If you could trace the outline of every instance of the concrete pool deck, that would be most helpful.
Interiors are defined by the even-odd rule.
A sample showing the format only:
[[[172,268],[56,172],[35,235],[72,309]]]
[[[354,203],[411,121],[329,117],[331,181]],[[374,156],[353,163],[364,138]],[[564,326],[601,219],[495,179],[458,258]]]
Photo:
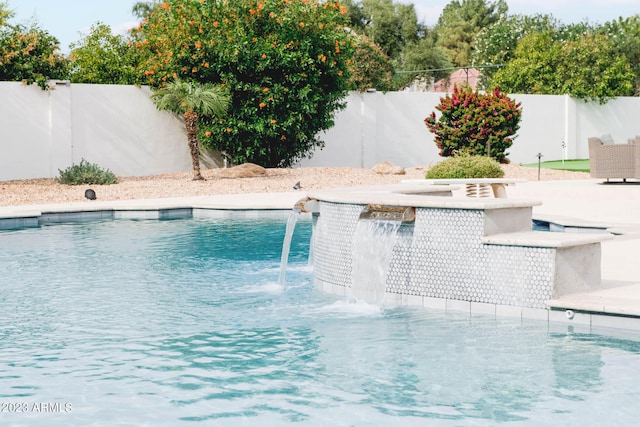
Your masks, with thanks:
[[[581,227],[606,228],[617,235],[613,240],[602,241],[602,290],[569,295],[548,302],[552,308],[577,310],[593,313],[612,314],[618,316],[640,316],[640,264],[638,256],[640,252],[640,185],[636,183],[612,183],[606,184],[601,180],[577,180],[573,181],[547,181],[522,183],[508,189],[509,197],[539,199],[543,204],[533,207],[533,218],[560,224],[567,227]],[[614,325],[637,323],[637,319],[621,317]],[[582,318],[582,322],[587,322],[588,318]]]
[[[603,184],[601,180],[585,180],[525,182],[507,188],[508,199],[540,200],[541,204],[533,207],[533,218],[567,227],[606,229],[618,234],[614,239],[602,242],[602,289],[585,293],[567,295],[549,302],[551,309],[560,310],[551,320],[562,321],[565,317],[564,309],[578,311],[568,322],[588,326],[609,326],[640,330],[640,263],[637,258],[640,253],[640,185],[634,183],[622,184]],[[232,210],[288,210],[299,200],[307,195],[303,190],[281,193],[264,193],[152,199],[105,201],[87,201],[59,204],[27,205],[0,207],[0,219],[38,217],[45,213],[119,211],[153,211],[184,208]]]

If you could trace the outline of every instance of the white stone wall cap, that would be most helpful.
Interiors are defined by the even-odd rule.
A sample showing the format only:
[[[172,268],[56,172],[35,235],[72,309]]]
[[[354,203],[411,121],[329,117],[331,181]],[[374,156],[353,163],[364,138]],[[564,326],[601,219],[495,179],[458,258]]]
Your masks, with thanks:
[[[518,183],[527,182],[523,179],[499,178],[459,178],[457,179],[422,179],[402,180],[401,183],[406,184],[427,184],[432,185],[465,184],[503,184],[508,185]]]
[[[401,185],[369,187],[354,187],[307,191],[308,197],[327,202],[345,204],[377,204],[395,206],[410,206],[420,208],[468,209],[473,210],[504,209],[537,206],[543,204],[537,200],[500,198],[485,198],[451,197],[448,192],[444,192],[436,186],[431,187],[429,192],[414,190]]]
[[[613,239],[614,235],[603,233],[569,233],[538,231],[528,231],[524,232],[517,232],[491,235],[482,237],[482,242],[486,244],[509,246],[544,247],[551,248],[561,248],[591,244]]]

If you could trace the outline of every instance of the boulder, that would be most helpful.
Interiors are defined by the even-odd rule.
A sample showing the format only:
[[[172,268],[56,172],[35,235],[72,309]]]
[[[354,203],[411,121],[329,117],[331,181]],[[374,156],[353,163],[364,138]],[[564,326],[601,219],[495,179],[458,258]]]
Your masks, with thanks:
[[[251,163],[245,163],[240,165],[229,168],[223,169],[221,171],[221,176],[225,178],[246,178],[261,177],[267,175],[267,171],[264,167]]]
[[[404,168],[393,164],[387,161],[380,163],[375,165],[372,170],[378,174],[385,175],[403,175],[406,173]]]

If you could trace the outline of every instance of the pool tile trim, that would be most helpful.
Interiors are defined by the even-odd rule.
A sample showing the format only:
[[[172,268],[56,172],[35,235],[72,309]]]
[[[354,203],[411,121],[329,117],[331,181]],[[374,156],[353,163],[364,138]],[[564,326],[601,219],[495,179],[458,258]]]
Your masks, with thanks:
[[[540,309],[492,304],[461,301],[445,299],[415,296],[407,296],[386,292],[384,300],[385,304],[392,307],[396,306],[419,307],[447,312],[466,313],[471,317],[475,316],[482,316],[510,318],[520,319],[524,323],[528,321],[542,321],[559,326],[567,326],[591,329],[613,329],[640,332],[640,316],[623,316],[611,314],[604,314],[600,312],[573,311],[569,317],[565,309]],[[321,290],[336,294],[336,286],[325,283]],[[343,296],[348,296],[348,288],[339,287],[341,292],[339,294]]]
[[[286,217],[291,209],[232,209],[208,207],[173,207],[171,208],[145,209],[125,209],[59,210],[41,211],[37,212],[31,211],[23,215],[19,213],[13,216],[5,214],[0,219],[0,230],[9,230],[38,227],[42,225],[60,223],[108,220],[156,220],[224,217],[241,215],[247,218],[255,218],[270,215],[281,217]]]

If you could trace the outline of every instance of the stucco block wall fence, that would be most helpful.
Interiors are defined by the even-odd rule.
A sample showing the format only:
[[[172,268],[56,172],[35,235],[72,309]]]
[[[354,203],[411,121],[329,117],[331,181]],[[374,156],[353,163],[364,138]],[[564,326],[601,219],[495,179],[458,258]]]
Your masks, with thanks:
[[[80,162],[83,158],[92,163],[96,163],[120,176],[141,176],[191,170],[191,162],[183,124],[178,118],[167,112],[158,111],[150,99],[150,90],[144,86],[69,84],[52,82],[53,90],[45,91],[34,85],[26,86],[18,82],[0,82],[0,180],[39,178],[51,178],[59,175],[58,171]]]
[[[118,85],[69,84],[65,82],[52,82],[53,90],[47,92],[34,85],[26,86],[18,82],[0,82],[0,180],[57,177],[59,169],[64,169],[85,159],[111,170],[118,176],[140,176],[191,170],[191,164],[183,126],[180,119],[169,113],[158,111],[149,98],[150,88]],[[424,118],[434,110],[443,93],[403,92],[353,93],[348,96],[347,107],[336,115],[335,126],[318,136],[326,143],[324,149],[316,151],[311,158],[300,161],[298,165],[311,167],[334,166],[369,167],[385,160],[404,167],[430,165],[441,160],[431,134],[423,123]],[[640,98],[618,98],[604,105],[573,100],[567,96],[511,95],[523,105],[523,118],[519,135],[510,151],[509,159],[519,163],[537,162],[537,153],[543,153],[543,159],[588,158],[587,137],[610,134],[616,142],[623,142],[640,133]]]
[[[359,93],[354,92],[349,95],[347,108],[337,115],[335,126],[321,136],[327,146],[311,158],[300,162],[301,166],[338,166],[371,167],[383,160],[405,167],[435,164],[441,160],[433,138],[423,121],[435,108],[443,94],[419,92]],[[551,95],[509,95],[522,104],[523,111],[520,129],[508,156],[511,161],[517,163],[534,163],[538,161],[537,154],[541,153],[544,160],[577,159],[588,158],[588,137],[610,134],[616,143],[623,143],[640,133],[640,97],[621,97],[610,101],[606,104],[588,103],[565,96]]]

